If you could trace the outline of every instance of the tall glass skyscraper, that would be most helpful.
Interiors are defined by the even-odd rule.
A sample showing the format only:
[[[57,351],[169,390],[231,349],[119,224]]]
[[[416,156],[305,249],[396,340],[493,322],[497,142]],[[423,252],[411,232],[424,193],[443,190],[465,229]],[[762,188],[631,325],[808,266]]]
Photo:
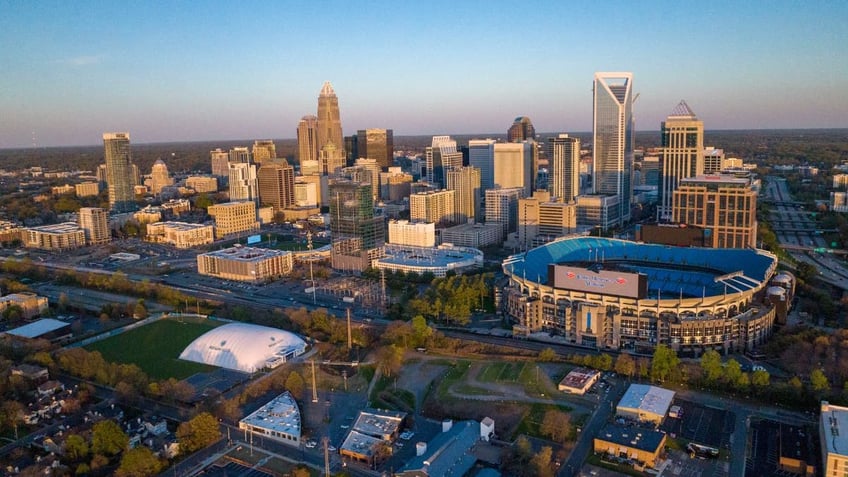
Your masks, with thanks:
[[[566,134],[559,134],[558,136],[548,138],[546,142],[546,151],[549,159],[551,171],[549,176],[548,187],[552,197],[561,202],[569,203],[574,201],[579,192],[580,142],[579,138],[571,137]]]
[[[340,118],[338,99],[331,84],[328,80],[323,85],[319,95],[317,113],[317,134],[319,154],[323,170],[327,174],[335,174],[340,169],[345,166],[346,158],[343,134]]]
[[[130,149],[130,137],[128,132],[103,133],[104,151],[105,157],[108,194],[110,210],[118,213],[135,211],[137,207],[135,202],[134,189],[135,182]]]
[[[480,169],[481,173],[481,186],[482,190],[487,190],[495,188],[494,173],[494,146],[496,142],[494,139],[473,139],[469,141],[469,165]]]
[[[357,151],[357,156],[354,160],[361,158],[372,159],[376,160],[379,166],[384,169],[393,165],[393,129],[366,129],[364,130],[358,130],[356,143]]]
[[[594,74],[593,137],[593,190],[595,194],[615,195],[619,197],[619,208],[613,223],[620,225],[630,220],[630,212],[632,191],[631,180],[634,151],[634,130],[632,106],[633,99],[632,86],[632,72],[600,72]]]
[[[313,115],[307,115],[302,117],[298,124],[297,131],[298,153],[298,159],[302,165],[304,161],[317,161],[319,158],[319,150],[317,134],[318,124],[318,118]]]

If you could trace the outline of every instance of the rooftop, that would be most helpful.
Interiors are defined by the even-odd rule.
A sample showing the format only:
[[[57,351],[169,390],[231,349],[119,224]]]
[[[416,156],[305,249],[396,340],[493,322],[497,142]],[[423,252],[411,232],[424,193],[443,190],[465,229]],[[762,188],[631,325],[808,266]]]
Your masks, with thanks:
[[[827,453],[848,456],[848,407],[839,406],[830,404],[826,401],[822,401],[821,406],[820,424],[822,438],[822,445],[826,447]]]
[[[427,450],[423,455],[415,457],[408,462],[401,472],[414,472],[418,470],[424,470],[427,474],[432,476],[459,477],[464,476],[474,465],[478,458],[470,451],[480,439],[480,424],[475,421],[463,421],[453,424],[448,431],[440,433],[428,443]]]
[[[382,436],[396,433],[407,413],[381,410],[365,410],[360,412],[352,428],[354,430],[360,433],[375,437],[382,438]]]
[[[583,388],[587,382],[599,374],[598,371],[586,368],[575,368],[564,377],[560,383],[560,385],[579,389]]]
[[[294,399],[289,392],[284,392],[249,415],[240,421],[246,424],[286,434],[299,438],[301,433],[301,421],[300,412]]]
[[[65,222],[63,223],[31,227],[27,229],[44,233],[48,233],[59,234],[76,232],[82,230],[79,225],[75,222]]]
[[[382,439],[361,433],[355,430],[351,430],[340,447],[340,450],[362,455],[366,457],[370,457],[374,454],[376,446],[382,442]]]
[[[12,335],[27,338],[35,338],[71,325],[68,323],[53,319],[45,318],[29,324],[7,331],[6,333]]]
[[[209,252],[200,255],[246,262],[250,262],[257,261],[279,256],[284,256],[292,252],[287,251],[261,248],[238,246],[228,248]]]
[[[627,391],[618,403],[618,407],[628,409],[637,409],[642,411],[664,416],[667,412],[675,395],[674,391],[668,390],[663,388],[641,384],[631,384]]]
[[[187,231],[200,229],[207,228],[211,228],[212,225],[201,224],[180,222],[174,221],[168,221],[164,222],[157,222],[150,225],[153,227],[158,226],[162,226],[166,228],[178,231]]]
[[[416,265],[439,267],[445,267],[462,262],[483,262],[483,252],[475,248],[454,246],[450,244],[444,244],[437,247],[420,247],[403,245],[387,244],[384,249],[385,257],[378,259],[379,262],[406,265]]]
[[[657,451],[662,442],[666,434],[660,431],[629,427],[612,424],[608,424],[599,433],[595,438],[616,444],[652,453]]]

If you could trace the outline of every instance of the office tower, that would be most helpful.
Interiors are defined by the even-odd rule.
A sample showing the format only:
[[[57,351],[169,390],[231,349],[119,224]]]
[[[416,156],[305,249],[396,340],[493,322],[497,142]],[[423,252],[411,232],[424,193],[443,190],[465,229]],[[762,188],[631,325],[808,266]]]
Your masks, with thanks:
[[[111,239],[110,230],[108,226],[108,215],[107,211],[101,208],[84,207],[79,210],[79,227],[84,230],[87,245],[96,245],[109,243]]]
[[[380,191],[380,177],[382,169],[378,161],[372,158],[357,158],[354,167],[359,169],[363,172],[361,181],[370,183],[372,187],[373,198],[375,202],[378,200]]]
[[[318,120],[317,116],[311,115],[305,115],[300,120],[297,127],[298,159],[301,165],[306,161],[318,161],[319,157],[319,150],[317,133],[318,125]]]
[[[556,137],[547,138],[546,147],[550,168],[548,184],[548,189],[555,200],[566,202],[572,202],[579,193],[579,179],[580,143],[579,138],[570,137],[566,134],[560,134]]]
[[[430,222],[435,223],[440,226],[452,225],[457,223],[457,217],[455,209],[455,199],[456,191],[452,190],[440,190],[438,191],[424,192],[410,195],[410,220],[414,222]]]
[[[704,158],[704,174],[712,174],[721,172],[724,168],[725,154],[723,149],[718,149],[714,147],[705,147],[703,152]]]
[[[153,165],[151,171],[151,179],[150,183],[151,193],[154,195],[158,195],[164,187],[170,186],[174,184],[174,180],[170,176],[167,166],[161,159],[157,159]]]
[[[104,185],[107,183],[107,171],[106,164],[99,164],[95,172],[97,181]]]
[[[583,227],[597,227],[604,231],[606,231],[616,226],[620,220],[617,215],[620,210],[620,196],[616,195],[598,194],[578,195],[576,199],[577,205],[577,225]]]
[[[208,207],[207,212],[215,221],[215,234],[216,238],[222,238],[254,232],[259,230],[260,224],[257,218],[257,210],[255,202],[249,201],[243,201],[239,202],[231,202],[215,204]]]
[[[481,172],[481,189],[486,190],[495,188],[494,175],[494,146],[497,142],[493,139],[474,139],[469,141],[469,165],[478,168]]]
[[[731,175],[704,175],[681,179],[679,186],[673,193],[671,220],[676,223],[689,225],[711,230],[711,241],[704,246],[716,248],[752,248],[756,246],[757,225],[756,214],[757,192],[753,189],[750,178]]]
[[[262,165],[257,171],[260,203],[264,205],[271,205],[276,213],[284,209],[295,205],[295,185],[294,170],[284,158],[280,162],[270,162]]]
[[[339,150],[334,144],[330,143],[321,148],[319,152],[319,161],[322,175],[335,175],[339,173],[341,169],[345,167],[346,163],[346,158],[343,150]]]
[[[353,159],[364,158],[376,160],[381,168],[386,168],[393,165],[393,130],[389,129],[368,129],[357,131],[357,138],[355,142],[356,148],[356,155]]]
[[[518,220],[518,201],[522,197],[524,192],[523,188],[494,189],[485,191],[485,215],[486,223],[498,223],[502,225],[503,237],[512,232],[516,232]]]
[[[334,144],[339,151],[344,145],[339,108],[338,99],[330,82],[326,81],[323,85],[318,98],[317,130],[318,146],[319,150],[329,144]]]
[[[523,142],[522,141],[535,139],[536,135],[535,130],[530,118],[522,116],[515,118],[514,122],[507,131],[507,141],[510,142]]]
[[[652,186],[659,188],[661,181],[661,173],[660,171],[661,167],[660,158],[657,156],[643,156],[640,166],[641,166],[641,185]]]
[[[222,178],[228,177],[229,173],[229,153],[218,148],[217,149],[210,151],[211,165],[212,175]]]
[[[593,112],[593,193],[619,196],[618,210],[614,212],[613,223],[622,224],[630,220],[631,195],[632,191],[631,182],[634,142],[634,129],[632,109],[632,73],[595,73],[593,92],[594,97]]]
[[[401,167],[398,166],[388,167],[388,172],[380,172],[380,186],[381,190],[380,195],[381,199],[388,201],[401,201],[405,198],[408,198],[411,193],[411,184],[413,180],[412,175],[403,172]]]
[[[295,179],[294,190],[295,188],[295,207],[318,207],[320,201],[321,189],[320,182],[313,180],[316,176],[309,177],[303,176],[297,176]]]
[[[272,161],[276,159],[276,146],[272,140],[255,140],[252,150],[253,158],[255,163],[260,165],[266,162]]]
[[[671,210],[672,196],[682,179],[702,175],[704,170],[703,122],[698,119],[685,101],[681,100],[668,117],[661,125],[661,147],[660,158],[662,170],[661,177],[661,186],[658,192],[658,220],[667,221],[671,218]]]
[[[476,220],[480,215],[479,209],[481,202],[480,189],[481,185],[480,170],[475,167],[469,166],[451,170],[447,172],[447,189],[455,191],[455,208],[456,219],[458,223],[465,223]]]
[[[229,152],[229,163],[252,163],[250,151],[247,147],[233,147]]]
[[[254,201],[258,199],[258,187],[256,166],[253,164],[238,162],[229,164],[229,193],[231,201]]]
[[[332,266],[337,269],[362,271],[370,267],[371,260],[380,256],[380,248],[385,244],[385,218],[374,213],[371,184],[363,184],[346,180],[332,180],[329,185],[329,198],[330,228],[333,240],[332,247]]]
[[[103,137],[106,167],[108,194],[110,210],[117,213],[130,212],[136,210],[136,206],[134,192],[135,180],[130,148],[130,137],[128,132],[118,132],[116,133],[104,133]]]
[[[425,149],[425,169],[422,173],[422,180],[435,184],[439,187],[444,187],[446,183],[446,171],[452,168],[462,167],[462,153],[457,150],[456,141],[447,136],[433,136],[431,145]]]
[[[534,144],[530,140],[516,143],[494,143],[494,159],[493,164],[494,188],[519,188],[523,191],[522,196],[529,197],[532,191],[532,177],[533,169],[532,165]]]

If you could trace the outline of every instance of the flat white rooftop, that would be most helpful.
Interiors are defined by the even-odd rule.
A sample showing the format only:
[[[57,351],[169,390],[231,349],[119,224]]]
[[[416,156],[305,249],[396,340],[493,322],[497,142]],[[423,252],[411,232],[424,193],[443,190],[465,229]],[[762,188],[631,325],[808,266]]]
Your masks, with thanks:
[[[53,319],[46,318],[8,331],[5,333],[12,335],[27,338],[35,338],[70,325],[68,323]]]
[[[295,437],[299,440],[301,433],[301,416],[296,402],[289,392],[285,392],[267,403],[240,421],[242,423],[255,427],[265,429]]]
[[[848,456],[848,407],[832,405],[825,401],[821,403],[820,425],[822,446],[826,446],[828,454],[836,454],[844,456]]]
[[[619,402],[618,407],[628,409],[637,409],[644,412],[664,416],[667,412],[670,406],[674,396],[674,391],[668,390],[663,388],[641,384],[631,384],[625,394]]]
[[[239,261],[249,262],[262,260],[278,256],[282,256],[292,253],[289,251],[250,247],[238,246],[210,252],[201,255]]]

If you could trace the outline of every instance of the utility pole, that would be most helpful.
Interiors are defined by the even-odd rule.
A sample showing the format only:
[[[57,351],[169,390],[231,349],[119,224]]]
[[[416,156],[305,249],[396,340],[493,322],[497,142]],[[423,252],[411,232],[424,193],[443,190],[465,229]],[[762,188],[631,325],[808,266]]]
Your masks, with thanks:
[[[352,342],[351,319],[351,311],[349,306],[347,309],[347,344],[348,350],[352,350]]]
[[[325,435],[322,440],[323,441],[324,451],[325,477],[331,477],[330,470],[329,448],[329,438]]]
[[[317,303],[316,302],[316,295],[315,282],[313,272],[313,262],[310,258],[309,262],[310,266],[310,279],[312,284],[313,304]]]
[[[348,390],[347,385],[347,371],[345,370],[344,369],[342,373],[344,382],[344,388],[346,392]]]
[[[317,404],[318,400],[316,381],[316,376],[315,371],[314,360],[315,359],[311,360],[312,380],[312,402]]]

